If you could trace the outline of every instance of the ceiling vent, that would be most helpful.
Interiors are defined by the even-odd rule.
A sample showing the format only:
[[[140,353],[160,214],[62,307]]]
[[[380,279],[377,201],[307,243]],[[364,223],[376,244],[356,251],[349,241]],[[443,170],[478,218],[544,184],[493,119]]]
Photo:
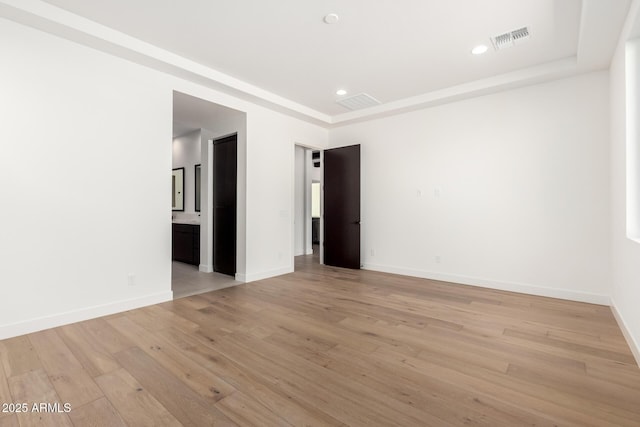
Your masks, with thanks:
[[[371,96],[365,93],[361,93],[356,95],[338,100],[337,103],[341,105],[350,110],[358,110],[382,104],[380,102]]]
[[[506,48],[511,47],[520,43],[530,38],[530,35],[528,27],[524,27],[519,29],[492,37],[491,39],[494,46],[495,50],[500,50]]]

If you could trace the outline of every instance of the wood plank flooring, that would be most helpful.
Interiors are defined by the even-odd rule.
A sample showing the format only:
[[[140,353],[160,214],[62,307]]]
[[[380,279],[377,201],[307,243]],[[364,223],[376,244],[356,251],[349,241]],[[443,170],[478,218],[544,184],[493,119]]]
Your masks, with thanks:
[[[640,371],[608,307],[544,298],[367,271],[353,271],[319,266],[310,257],[298,257],[295,273],[11,339],[0,341],[0,403],[70,403],[70,413],[0,413],[0,426],[316,426],[640,426]]]

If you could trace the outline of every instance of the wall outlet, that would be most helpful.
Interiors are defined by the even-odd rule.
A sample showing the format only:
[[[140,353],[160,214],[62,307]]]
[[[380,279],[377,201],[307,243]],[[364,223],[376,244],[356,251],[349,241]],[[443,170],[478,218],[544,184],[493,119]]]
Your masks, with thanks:
[[[441,256],[438,255],[434,257],[435,261],[436,264],[440,264],[441,262]]]
[[[131,273],[127,275],[127,280],[128,286],[136,286],[136,278],[135,274],[131,274]]]
[[[436,198],[440,198],[441,196],[441,189],[439,188],[435,188],[434,191],[434,197]]]

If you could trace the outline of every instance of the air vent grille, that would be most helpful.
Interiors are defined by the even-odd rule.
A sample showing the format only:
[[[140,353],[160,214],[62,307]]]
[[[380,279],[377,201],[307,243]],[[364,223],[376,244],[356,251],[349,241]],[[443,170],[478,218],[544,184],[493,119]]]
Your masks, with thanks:
[[[529,31],[527,27],[524,27],[519,29],[512,32],[511,34],[514,41],[515,42],[520,41],[518,40],[524,39],[529,37]]]
[[[337,103],[341,105],[350,110],[358,110],[382,104],[380,102],[371,96],[365,93],[360,93],[360,94],[338,100]]]
[[[506,48],[511,47],[524,41],[530,38],[530,35],[528,27],[524,27],[519,29],[495,36],[492,40],[495,50],[500,50]]]

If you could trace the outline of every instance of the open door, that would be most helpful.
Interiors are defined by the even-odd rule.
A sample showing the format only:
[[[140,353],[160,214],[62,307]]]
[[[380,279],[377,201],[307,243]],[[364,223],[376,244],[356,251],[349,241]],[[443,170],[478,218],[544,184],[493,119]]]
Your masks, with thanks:
[[[356,269],[361,268],[360,246],[360,145],[324,150],[324,261],[326,265]]]
[[[213,158],[214,165],[213,182],[213,267],[214,271],[233,276],[236,272],[236,236],[237,188],[237,134],[213,142],[214,153]]]

